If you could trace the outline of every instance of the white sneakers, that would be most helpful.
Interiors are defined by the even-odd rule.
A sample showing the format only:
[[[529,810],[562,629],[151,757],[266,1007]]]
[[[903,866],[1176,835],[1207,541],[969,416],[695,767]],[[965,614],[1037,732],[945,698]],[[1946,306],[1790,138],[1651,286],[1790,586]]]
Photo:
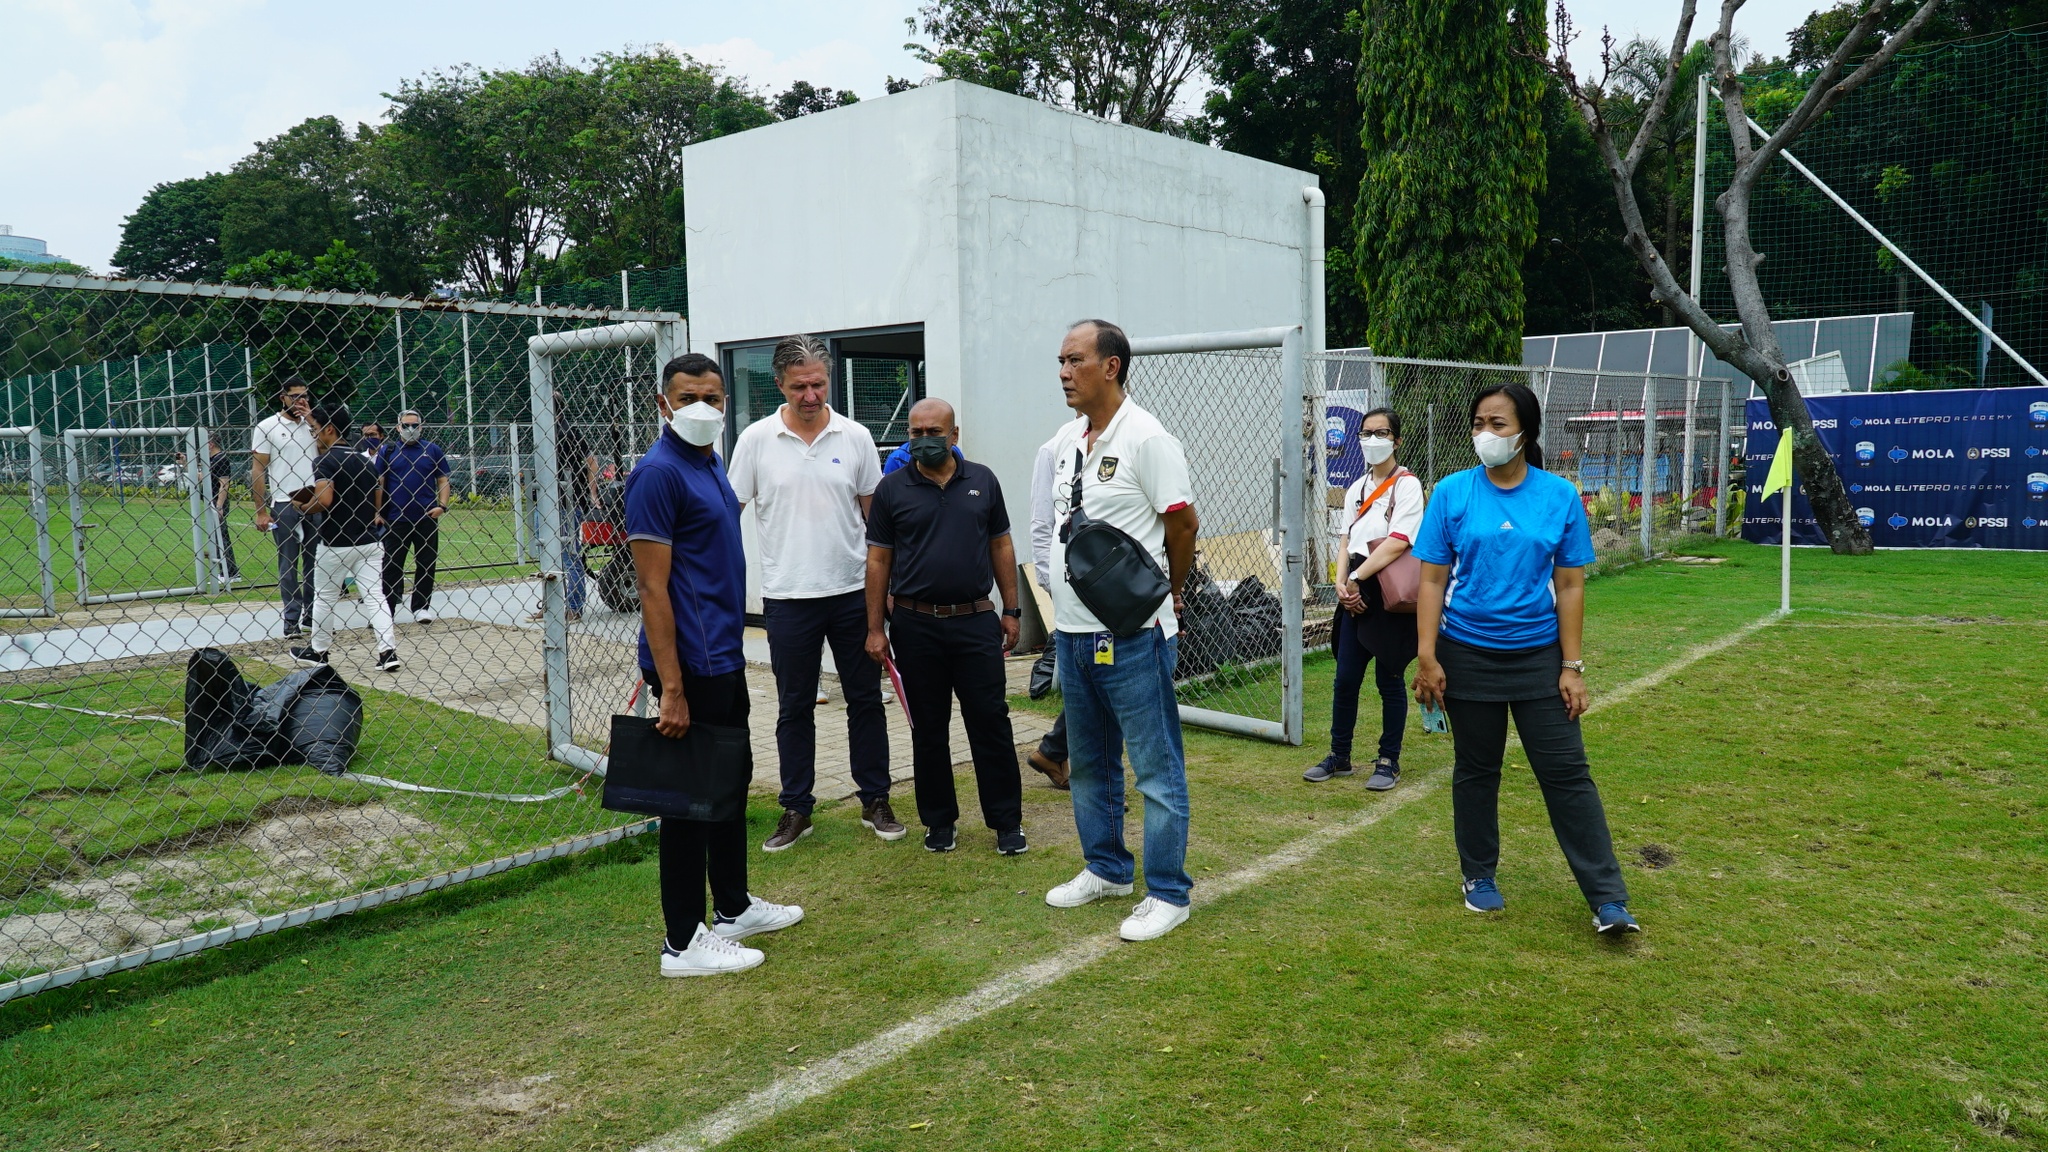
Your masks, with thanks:
[[[1047,893],[1045,899],[1048,905],[1061,908],[1079,907],[1101,898],[1116,896],[1127,896],[1134,890],[1131,884],[1113,884],[1099,877],[1085,867],[1074,879],[1054,888]]]
[[[1148,895],[1137,904],[1120,926],[1119,936],[1126,941],[1143,941],[1156,939],[1170,932],[1188,919],[1189,908],[1171,904]],[[1127,896],[1134,890],[1131,884],[1112,884],[1085,868],[1073,879],[1050,890],[1045,897],[1047,905],[1062,908],[1079,907],[1104,897]]]
[[[660,972],[663,977],[682,977],[703,976],[742,971],[758,966],[765,960],[764,952],[729,941],[700,923],[686,949],[678,952],[665,942],[661,955]]]
[[[427,609],[421,609],[413,612],[412,617],[414,622],[425,626],[434,622],[435,617],[432,611]]]
[[[796,924],[805,917],[801,906],[776,904],[750,894],[750,906],[735,919],[715,914],[711,931],[728,941],[737,941],[758,933],[776,931]]]
[[[776,904],[749,894],[749,908],[736,917],[714,916],[714,926],[698,925],[687,948],[678,951],[666,940],[661,953],[660,972],[663,977],[703,976],[743,971],[761,965],[766,957],[762,951],[736,943],[747,936],[784,929],[801,921],[805,915],[801,906]]]
[[[1185,922],[1189,916],[1189,908],[1170,904],[1149,895],[1137,904],[1131,913],[1121,924],[1118,935],[1125,941],[1145,941],[1159,938]]]

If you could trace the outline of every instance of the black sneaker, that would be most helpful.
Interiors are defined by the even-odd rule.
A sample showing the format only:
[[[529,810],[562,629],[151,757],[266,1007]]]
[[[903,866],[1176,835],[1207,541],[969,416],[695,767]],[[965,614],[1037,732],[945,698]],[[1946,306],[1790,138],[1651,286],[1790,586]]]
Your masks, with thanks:
[[[956,847],[956,830],[954,825],[946,825],[927,829],[924,844],[927,851],[938,853],[954,851]]]
[[[302,646],[292,648],[290,652],[293,659],[298,663],[309,667],[328,664],[328,654],[324,652],[317,652],[309,647]]]
[[[1355,768],[1348,758],[1332,753],[1303,773],[1303,780],[1310,782],[1323,782],[1336,777],[1350,776],[1355,772]]]
[[[1400,769],[1398,761],[1385,757],[1380,757],[1375,760],[1373,773],[1364,786],[1367,790],[1378,791],[1392,790],[1398,783],[1400,776]]]
[[[304,632],[300,625],[296,623],[288,623],[284,626],[283,633],[283,638],[290,640],[295,640],[303,637]]]
[[[389,672],[398,670],[401,666],[401,662],[395,650],[387,649],[379,652],[377,659],[377,666],[380,670]]]
[[[1022,830],[1019,828],[997,833],[997,850],[999,854],[1007,856],[1019,855],[1028,851],[1028,844]]]

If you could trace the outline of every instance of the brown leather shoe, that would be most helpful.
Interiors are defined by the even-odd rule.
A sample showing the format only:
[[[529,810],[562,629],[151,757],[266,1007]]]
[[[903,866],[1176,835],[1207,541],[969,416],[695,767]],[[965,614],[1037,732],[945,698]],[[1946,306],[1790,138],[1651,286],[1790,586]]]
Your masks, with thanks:
[[[1048,777],[1052,787],[1061,790],[1070,790],[1069,775],[1069,767],[1067,761],[1054,761],[1039,751],[1033,750],[1027,759],[1031,767]]]
[[[885,798],[863,805],[861,823],[883,841],[894,841],[903,838],[908,831],[895,817],[889,800]]]
[[[790,810],[785,810],[774,833],[763,843],[762,848],[765,852],[779,852],[794,846],[800,839],[812,833],[812,822],[809,816]]]

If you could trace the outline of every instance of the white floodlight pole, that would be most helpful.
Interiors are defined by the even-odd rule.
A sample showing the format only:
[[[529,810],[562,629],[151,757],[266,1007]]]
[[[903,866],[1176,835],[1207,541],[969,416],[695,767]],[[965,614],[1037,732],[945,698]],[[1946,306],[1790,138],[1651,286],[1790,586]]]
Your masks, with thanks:
[[[397,354],[397,366],[400,404],[401,410],[409,409],[409,402],[407,388],[405,356],[403,345],[403,312],[395,312],[393,315],[395,327],[395,339]]]
[[[623,348],[625,372],[623,417],[625,424],[627,444],[625,450],[630,451],[633,442],[634,390],[634,354],[631,345]],[[628,273],[623,267],[619,273],[621,296],[621,310],[630,310],[630,291]],[[658,361],[651,370],[658,375],[661,366]],[[661,389],[663,382],[656,380],[657,392]]]
[[[114,422],[111,395],[111,383],[110,362],[106,360],[101,361],[103,380],[103,403],[104,407],[103,418],[104,426],[112,427]]]
[[[253,357],[251,348],[244,346],[245,384],[247,388],[246,397],[250,424],[252,428],[259,422],[257,404],[253,378]]]
[[[1689,290],[1695,302],[1699,301],[1702,290],[1707,130],[1708,77],[1704,72],[1698,77],[1695,131],[1695,152],[1693,169],[1692,232]],[[1704,366],[1704,345],[1696,333],[1689,333],[1688,375],[1700,376]]]

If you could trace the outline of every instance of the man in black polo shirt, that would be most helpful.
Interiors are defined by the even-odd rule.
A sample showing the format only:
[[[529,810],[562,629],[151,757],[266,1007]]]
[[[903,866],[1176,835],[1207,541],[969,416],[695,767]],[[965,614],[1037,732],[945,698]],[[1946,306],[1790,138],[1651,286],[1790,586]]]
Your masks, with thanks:
[[[311,630],[308,645],[291,649],[291,655],[302,665],[328,664],[338,602],[345,578],[352,577],[364,592],[378,588],[382,574],[381,516],[383,492],[375,467],[359,452],[340,446],[349,429],[350,417],[346,406],[313,406],[307,417],[321,454],[314,467],[315,484],[290,494],[292,504],[302,515],[323,514],[319,522],[319,552],[315,565]],[[364,595],[378,642],[377,668],[395,672],[400,666],[391,611],[381,595]]]
[[[916,803],[928,851],[945,852],[955,848],[958,813],[949,737],[953,696],[957,694],[971,750],[985,823],[997,833],[997,851],[1011,856],[1028,850],[1021,826],[1021,779],[1007,703],[1004,655],[1018,639],[1017,572],[1008,518],[998,480],[989,468],[954,455],[959,432],[951,405],[931,397],[911,408],[909,426],[912,465],[885,476],[873,496],[867,519],[866,599],[869,629],[865,650],[879,663],[893,650],[911,720]],[[998,587],[1004,609],[999,617],[989,597],[992,585]],[[895,608],[884,633],[885,605],[893,594]]]

